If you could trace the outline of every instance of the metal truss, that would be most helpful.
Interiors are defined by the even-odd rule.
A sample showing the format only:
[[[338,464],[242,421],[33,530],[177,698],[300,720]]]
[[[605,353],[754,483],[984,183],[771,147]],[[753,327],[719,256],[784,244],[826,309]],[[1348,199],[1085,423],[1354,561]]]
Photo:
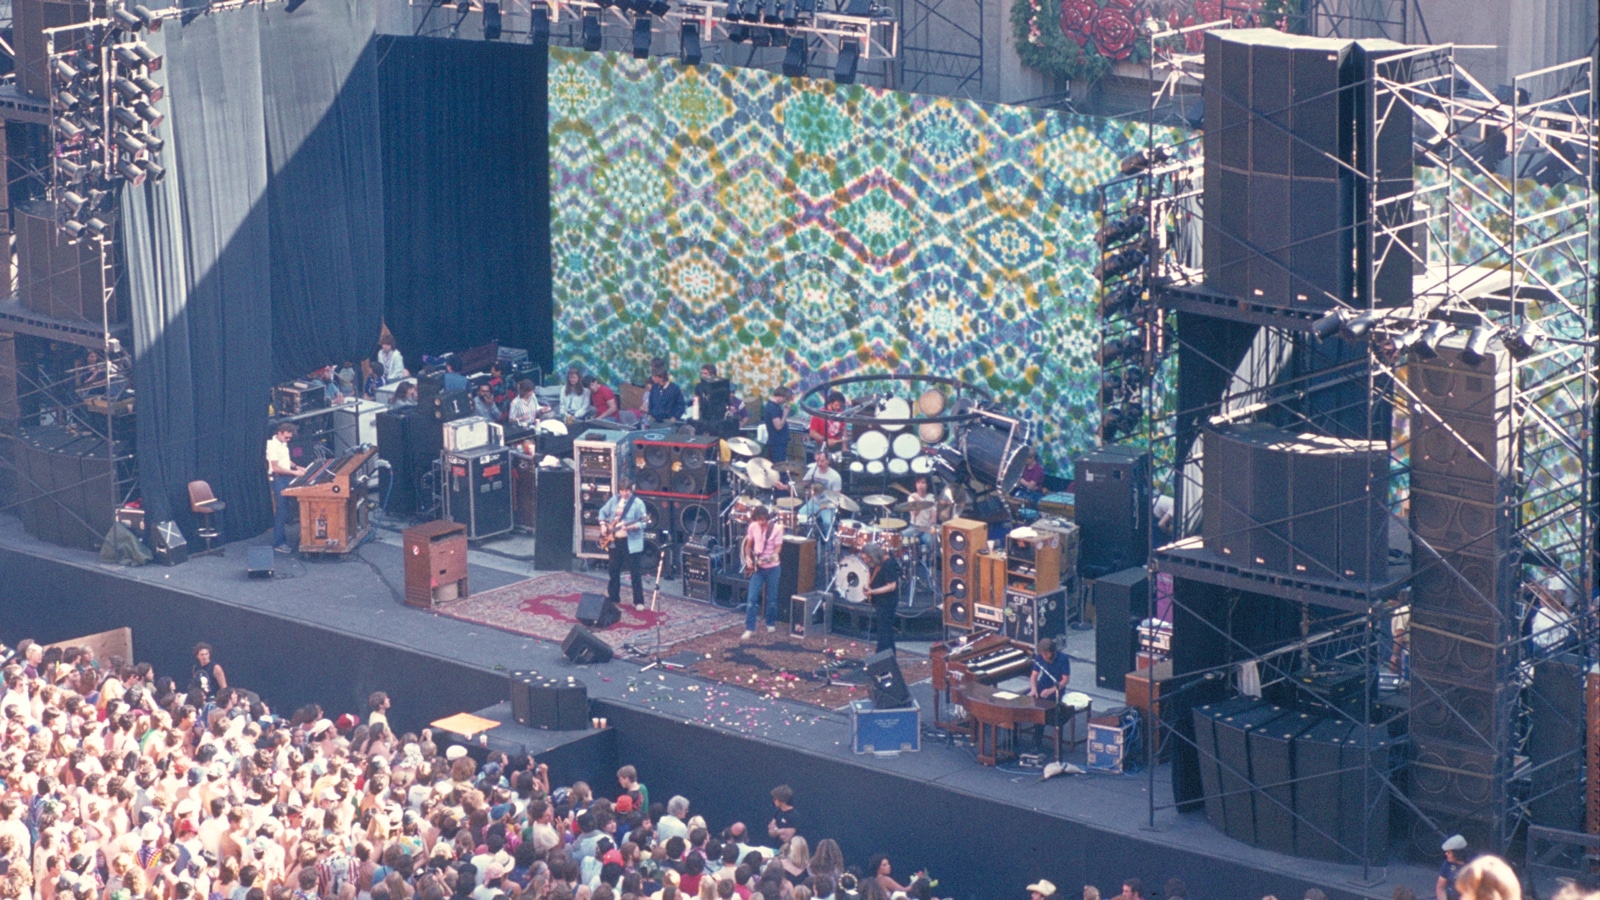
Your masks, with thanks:
[[[899,16],[902,23],[902,42],[898,89],[911,92],[982,100],[985,76],[983,53],[985,47],[984,4],[946,0],[898,0]]]

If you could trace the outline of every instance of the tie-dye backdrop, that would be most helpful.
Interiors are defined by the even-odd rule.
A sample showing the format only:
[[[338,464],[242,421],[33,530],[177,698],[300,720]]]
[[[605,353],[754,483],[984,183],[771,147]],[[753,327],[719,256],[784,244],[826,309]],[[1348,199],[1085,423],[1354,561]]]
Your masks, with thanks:
[[[1118,160],[1146,144],[1143,124],[787,78],[755,69],[701,66],[550,48],[551,229],[557,360],[592,370],[611,383],[643,380],[649,357],[667,356],[679,380],[692,381],[701,363],[716,362],[747,398],[784,383],[801,391],[834,376],[891,371],[955,376],[983,385],[1038,426],[1045,465],[1066,473],[1073,455],[1095,444],[1098,388],[1094,186],[1117,174]],[[1162,131],[1157,140],[1182,140],[1186,133]]]

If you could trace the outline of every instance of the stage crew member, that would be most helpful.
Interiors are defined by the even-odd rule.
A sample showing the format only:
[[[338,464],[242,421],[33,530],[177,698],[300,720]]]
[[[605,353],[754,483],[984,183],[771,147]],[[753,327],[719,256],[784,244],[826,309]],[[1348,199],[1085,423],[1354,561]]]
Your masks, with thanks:
[[[875,542],[867,546],[866,553],[873,568],[867,594],[868,600],[874,607],[874,616],[878,635],[876,651],[895,650],[894,630],[895,615],[899,600],[899,585],[901,570],[898,560],[880,543]]]
[[[266,450],[267,467],[275,504],[275,519],[273,535],[273,546],[276,551],[289,554],[293,548],[289,545],[286,530],[289,517],[289,503],[293,501],[282,494],[296,476],[304,473],[304,468],[293,464],[288,443],[297,434],[297,426],[289,421],[279,424],[273,437],[267,441]]]
[[[640,556],[644,548],[644,529],[647,517],[646,505],[634,493],[631,483],[623,481],[618,484],[617,493],[599,510],[598,517],[603,526],[608,527],[613,536],[609,550],[609,573],[608,598],[611,603],[620,603],[620,580],[624,564],[628,567],[632,581],[633,602],[636,610],[642,610],[645,606]]]
[[[786,462],[788,455],[788,432],[787,405],[793,394],[786,386],[775,389],[762,407],[762,420],[768,431],[768,437],[765,449],[765,457],[776,463]]]
[[[664,361],[658,360],[652,366],[650,379],[651,383],[646,395],[646,403],[643,411],[653,423],[681,420],[686,410],[686,403],[682,391],[676,384],[671,382],[670,375]]]
[[[545,409],[534,396],[534,383],[528,379],[521,379],[517,386],[518,395],[510,404],[508,417],[512,425],[524,429],[532,429]]]
[[[810,420],[808,427],[808,438],[830,453],[840,453],[845,449],[846,439],[846,422],[831,420],[815,415]],[[845,398],[841,392],[833,391],[828,394],[824,409],[832,413],[842,413],[845,407]]]
[[[386,383],[393,383],[408,377],[410,373],[405,367],[402,354],[396,349],[393,339],[389,337],[385,337],[380,340],[380,349],[378,355],[378,361],[382,367]]]
[[[769,511],[762,506],[755,509],[741,549],[744,572],[750,579],[747,600],[746,628],[741,637],[741,641],[753,637],[764,594],[766,609],[765,616],[767,631],[774,632],[779,600],[780,555],[784,537],[784,526],[771,520]]]

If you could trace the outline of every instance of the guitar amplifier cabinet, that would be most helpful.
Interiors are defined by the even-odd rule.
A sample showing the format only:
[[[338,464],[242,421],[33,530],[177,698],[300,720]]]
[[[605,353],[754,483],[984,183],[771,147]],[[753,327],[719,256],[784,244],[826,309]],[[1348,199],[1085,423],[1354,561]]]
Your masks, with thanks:
[[[783,598],[812,592],[815,588],[815,580],[817,565],[817,544],[815,540],[794,535],[786,535],[780,551],[780,571],[778,587],[779,614],[786,619],[789,609]]]
[[[296,380],[275,387],[273,393],[273,406],[279,416],[291,416],[329,407],[324,382],[316,380]]]
[[[468,540],[476,540],[508,532],[513,528],[510,451],[504,447],[465,453],[447,453],[442,457],[448,484],[444,493],[446,515],[451,519],[466,524]]]
[[[405,602],[411,606],[430,608],[436,603],[468,596],[467,549],[467,528],[462,524],[440,520],[416,526],[403,531],[403,545],[405,584]]]

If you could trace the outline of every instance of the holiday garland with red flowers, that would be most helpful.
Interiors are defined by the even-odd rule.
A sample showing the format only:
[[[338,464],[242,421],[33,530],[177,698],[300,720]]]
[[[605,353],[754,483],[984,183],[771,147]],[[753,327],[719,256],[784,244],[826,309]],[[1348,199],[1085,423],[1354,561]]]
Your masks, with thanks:
[[[1138,27],[1145,14],[1135,9],[1135,0],[1016,0],[1012,12],[1019,57],[1025,65],[1069,79],[1094,79],[1104,74],[1115,61],[1145,61],[1149,56],[1149,43]]]

